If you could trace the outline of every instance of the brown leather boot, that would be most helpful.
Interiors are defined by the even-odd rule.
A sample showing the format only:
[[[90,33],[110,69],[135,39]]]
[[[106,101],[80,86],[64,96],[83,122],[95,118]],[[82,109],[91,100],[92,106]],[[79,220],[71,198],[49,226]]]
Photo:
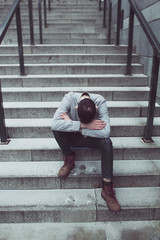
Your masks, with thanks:
[[[101,194],[102,197],[106,202],[109,209],[110,210],[113,212],[117,213],[121,211],[121,209],[120,205],[115,196],[115,194],[113,188],[113,183],[109,184],[110,185],[105,185],[103,181],[102,185],[103,187]]]
[[[69,174],[71,170],[75,167],[75,153],[73,153],[64,157],[64,164],[61,168],[58,173],[58,177],[61,178],[66,178]]]

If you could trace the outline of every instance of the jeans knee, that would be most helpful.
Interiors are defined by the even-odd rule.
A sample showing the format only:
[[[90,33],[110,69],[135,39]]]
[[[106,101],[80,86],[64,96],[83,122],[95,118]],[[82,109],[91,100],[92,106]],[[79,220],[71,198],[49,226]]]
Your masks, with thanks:
[[[111,147],[112,149],[112,142],[110,138],[104,138],[100,140],[100,146],[103,147]]]

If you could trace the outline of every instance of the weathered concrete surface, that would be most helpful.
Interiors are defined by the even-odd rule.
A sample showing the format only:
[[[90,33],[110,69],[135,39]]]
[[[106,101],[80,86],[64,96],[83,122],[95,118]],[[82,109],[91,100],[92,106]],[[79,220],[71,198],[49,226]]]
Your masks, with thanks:
[[[138,221],[130,222],[108,222],[98,223],[100,222],[94,223],[45,223],[37,224],[39,223],[31,224],[0,224],[0,240],[44,240],[160,240],[160,221],[147,221],[141,222]]]
[[[25,162],[0,162],[0,190],[10,190],[39,189],[81,189],[87,189],[101,187],[102,178],[101,175],[101,161],[76,161],[76,166],[71,172],[69,176],[65,179],[58,179],[58,172],[63,163],[62,161],[53,161],[35,162],[31,161]],[[160,160],[155,160],[153,161],[149,160],[114,160],[114,169],[113,173],[114,177],[114,187],[158,187],[160,180]]]
[[[58,189],[50,190],[0,190],[0,223],[20,223],[53,222],[61,222],[65,223],[78,222],[115,221],[127,221],[160,220],[160,187],[141,187],[127,188],[115,188],[117,198],[123,210],[118,214],[114,214],[107,208],[106,203],[101,196],[101,189]]]
[[[11,139],[11,142],[7,145],[0,145],[1,157],[1,161],[62,161],[62,154],[58,145],[55,139],[51,138],[24,138],[18,139]],[[160,151],[160,137],[153,137],[154,143],[143,143],[141,137],[114,137],[110,139],[112,139],[114,151],[114,160],[145,160],[143,159],[151,160],[155,160],[159,159]],[[91,161],[95,160],[100,159],[100,151],[96,149],[92,149],[92,151],[89,149],[86,150],[76,149],[76,160],[79,161],[87,161],[85,160]]]

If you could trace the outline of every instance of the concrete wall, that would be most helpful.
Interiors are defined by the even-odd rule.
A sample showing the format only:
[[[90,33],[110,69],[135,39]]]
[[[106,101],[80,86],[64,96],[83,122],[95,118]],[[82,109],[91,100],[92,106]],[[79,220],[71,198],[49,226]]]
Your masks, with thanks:
[[[148,75],[150,80],[151,75],[152,61],[153,50],[144,33],[136,17],[135,16],[134,25],[134,46],[136,46],[136,51],[140,56],[140,62],[145,65],[144,66],[144,73]],[[140,8],[146,19],[149,23],[154,33],[158,39],[159,41],[160,39],[160,1],[158,0],[147,0],[143,1],[139,0],[135,0],[137,4]],[[129,5],[128,0],[122,0],[122,10],[124,10],[124,13],[123,28],[121,31],[121,39],[120,43],[123,44],[127,44],[128,40],[128,33],[129,11]],[[117,4],[118,0],[112,0],[113,12],[113,22],[116,23],[117,9]],[[160,75],[159,78],[158,88],[157,95],[157,102],[159,102],[160,104]]]

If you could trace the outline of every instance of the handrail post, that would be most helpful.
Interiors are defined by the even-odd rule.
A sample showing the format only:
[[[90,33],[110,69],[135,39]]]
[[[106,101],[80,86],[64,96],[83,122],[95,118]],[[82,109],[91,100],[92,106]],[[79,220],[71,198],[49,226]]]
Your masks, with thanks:
[[[101,0],[99,0],[99,11],[103,10],[102,9],[101,4]]]
[[[19,3],[16,11],[16,18],[17,32],[18,48],[19,54],[20,70],[20,74],[23,75],[25,75],[24,58],[23,53],[23,46],[22,33],[21,24],[20,9],[20,5]]]
[[[46,29],[47,25],[47,18],[46,5],[46,0],[43,1],[44,7],[44,26]]]
[[[30,29],[30,41],[31,45],[34,45],[34,37],[33,22],[33,11],[32,4],[32,0],[28,0],[29,15],[29,19]]]
[[[0,130],[1,142],[3,143],[7,143],[7,136],[5,122],[4,110],[3,105],[2,93],[1,86],[1,79],[0,81]]]
[[[48,10],[51,11],[51,4],[50,0],[48,0]]]
[[[39,19],[39,28],[40,40],[40,44],[43,44],[43,39],[42,26],[42,18],[41,5],[41,1],[39,0],[38,5]]]
[[[104,0],[104,5],[103,18],[103,28],[106,28],[106,0]]]
[[[112,2],[109,0],[109,8],[108,21],[108,44],[112,43],[111,42],[111,29],[112,15]]]
[[[129,23],[129,27],[128,40],[127,61],[126,75],[131,75],[131,68],[132,56],[133,40],[133,32],[134,16],[134,12],[131,6],[130,5],[130,10]]]
[[[145,136],[144,141],[152,141],[151,136],[152,136],[153,122],[154,118],[155,104],[156,100],[157,86],[158,82],[159,68],[159,61],[157,56],[154,51],[153,58],[152,67],[152,71],[150,87],[149,103],[148,108],[147,119],[147,123],[145,131]]]
[[[120,39],[120,26],[121,20],[120,22],[121,14],[121,0],[118,0],[117,13],[117,28],[116,41],[116,45],[119,45]]]

